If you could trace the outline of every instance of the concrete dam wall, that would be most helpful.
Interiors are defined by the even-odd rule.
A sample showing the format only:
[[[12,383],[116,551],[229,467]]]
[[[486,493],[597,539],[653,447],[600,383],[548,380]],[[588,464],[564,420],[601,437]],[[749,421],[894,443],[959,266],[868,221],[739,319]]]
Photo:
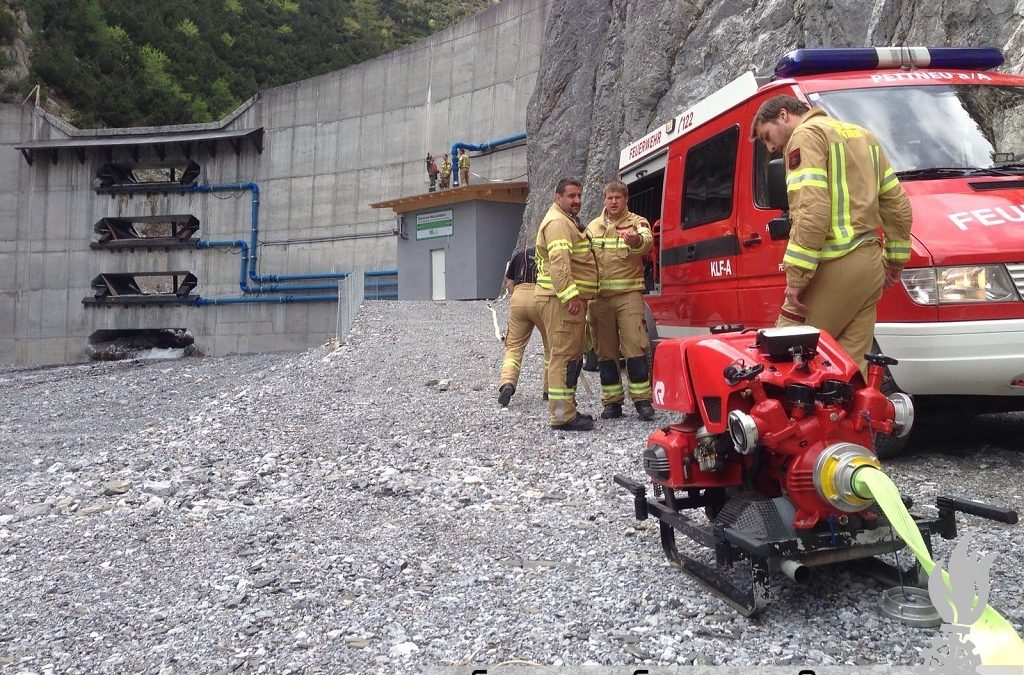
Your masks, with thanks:
[[[507,0],[473,18],[398,51],[352,67],[262,92],[219,123],[155,128],[80,130],[31,106],[0,105],[0,364],[44,364],[85,361],[88,340],[135,330],[185,329],[194,336],[197,349],[211,355],[307,348],[334,336],[338,307],[334,301],[292,302],[294,295],[334,295],[332,278],[278,281],[272,277],[395,268],[395,216],[390,210],[368,208],[369,204],[428,191],[424,159],[428,151],[439,159],[456,140],[476,144],[524,132],[526,109],[536,83],[547,11],[547,0]],[[165,178],[170,166],[179,174],[192,161],[199,167],[198,186],[218,186],[215,191],[175,189],[100,188],[99,174],[113,167],[154,170]],[[521,144],[473,157],[471,183],[525,178],[527,149]],[[191,238],[179,245],[150,245],[142,240],[115,247],[95,245],[124,226],[147,227],[154,221],[176,233],[185,222],[199,225]],[[162,292],[193,289],[184,301],[125,302],[124,289],[143,283],[163,284]],[[189,296],[233,303],[196,306],[187,302]],[[245,249],[230,242],[252,243],[256,261],[249,267]],[[198,250],[193,240],[223,243]],[[243,294],[243,285],[264,292]],[[105,302],[82,303],[100,294]]]

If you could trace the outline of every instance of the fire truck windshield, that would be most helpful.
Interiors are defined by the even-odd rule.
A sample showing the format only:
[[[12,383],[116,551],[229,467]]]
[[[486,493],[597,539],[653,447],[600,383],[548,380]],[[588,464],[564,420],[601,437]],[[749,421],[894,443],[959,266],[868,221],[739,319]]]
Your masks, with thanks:
[[[906,180],[948,177],[978,173],[1024,174],[1024,87],[1001,87],[981,85],[936,85],[931,86],[895,86],[823,92],[810,95],[811,102],[824,108],[830,116],[866,127],[878,137],[895,170]]]

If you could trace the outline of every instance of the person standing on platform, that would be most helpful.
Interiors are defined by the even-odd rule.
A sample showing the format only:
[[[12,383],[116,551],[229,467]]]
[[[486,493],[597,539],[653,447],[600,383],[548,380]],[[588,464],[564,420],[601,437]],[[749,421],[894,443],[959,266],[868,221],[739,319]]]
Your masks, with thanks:
[[[460,186],[466,186],[470,185],[469,176],[470,158],[465,148],[460,148],[458,162]]]
[[[438,174],[438,167],[431,153],[427,153],[426,158],[426,168],[429,180],[429,191],[431,192],[436,191],[436,186]]]
[[[440,181],[440,189],[449,189],[452,169],[452,164],[448,153],[444,153],[442,162],[440,168],[440,173],[439,177]]]

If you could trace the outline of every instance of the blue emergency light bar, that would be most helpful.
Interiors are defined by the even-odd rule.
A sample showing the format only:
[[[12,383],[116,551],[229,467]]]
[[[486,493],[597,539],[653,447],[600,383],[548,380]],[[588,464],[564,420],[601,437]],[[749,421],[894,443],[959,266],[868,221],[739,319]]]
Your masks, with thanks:
[[[798,49],[788,52],[778,62],[775,68],[775,77],[779,78],[833,72],[852,71],[856,70],[938,68],[973,70],[985,70],[1003,65],[1004,59],[1002,51],[996,47],[961,48],[941,47],[883,47],[879,48],[831,48]]]

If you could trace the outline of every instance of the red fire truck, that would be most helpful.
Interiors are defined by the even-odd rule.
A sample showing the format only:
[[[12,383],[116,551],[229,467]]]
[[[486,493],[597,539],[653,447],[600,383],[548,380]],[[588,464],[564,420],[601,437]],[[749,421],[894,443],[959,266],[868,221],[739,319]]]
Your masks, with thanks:
[[[718,324],[774,325],[786,284],[781,265],[788,234],[783,162],[770,156],[762,144],[749,141],[751,121],[762,101],[778,94],[791,94],[835,117],[871,129],[878,137],[913,204],[912,256],[900,283],[886,292],[879,307],[876,341],[882,352],[897,359],[888,386],[913,395],[918,403],[955,402],[957,409],[984,412],[1024,410],[1024,76],[990,71],[1004,62],[997,48],[873,48],[869,49],[799,49],[781,58],[771,79],[743,75],[620,151],[620,176],[630,187],[630,209],[656,223],[652,287],[646,297],[654,339],[691,336]],[[900,444],[879,444],[882,454],[894,454]]]

